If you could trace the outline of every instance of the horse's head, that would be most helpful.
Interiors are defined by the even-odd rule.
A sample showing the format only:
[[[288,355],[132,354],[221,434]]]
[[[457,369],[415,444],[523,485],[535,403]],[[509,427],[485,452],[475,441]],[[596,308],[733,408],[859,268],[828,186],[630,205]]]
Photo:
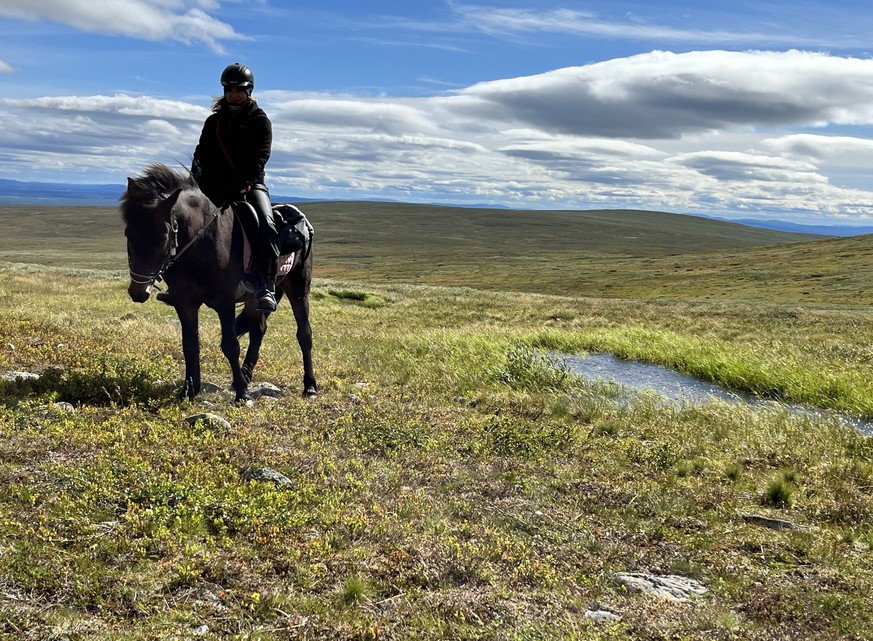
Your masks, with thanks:
[[[190,179],[162,165],[152,165],[143,176],[128,179],[128,189],[122,197],[121,209],[125,225],[130,278],[128,293],[134,302],[142,303],[148,300],[155,282],[161,279],[164,270],[169,264],[178,242],[178,222],[173,213],[174,206],[183,190],[192,186]]]

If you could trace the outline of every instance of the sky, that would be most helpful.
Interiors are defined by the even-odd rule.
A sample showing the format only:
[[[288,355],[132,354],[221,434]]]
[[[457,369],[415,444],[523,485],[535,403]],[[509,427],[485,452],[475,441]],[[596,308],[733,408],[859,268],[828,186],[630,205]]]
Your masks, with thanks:
[[[228,63],[242,62],[255,72],[255,96],[274,124],[273,154],[267,166],[267,183],[274,194],[330,200],[369,199],[530,209],[643,209],[718,216],[730,219],[778,219],[817,224],[873,224],[873,4],[867,0],[595,1],[507,0],[0,0],[0,178],[44,182],[120,184],[154,162],[187,167],[213,99],[220,94],[219,74]]]

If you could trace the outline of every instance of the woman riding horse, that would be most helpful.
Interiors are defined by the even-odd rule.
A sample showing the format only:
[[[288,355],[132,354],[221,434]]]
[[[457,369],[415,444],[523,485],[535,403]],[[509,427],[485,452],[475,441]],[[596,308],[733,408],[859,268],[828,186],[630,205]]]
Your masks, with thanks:
[[[120,209],[125,225],[130,277],[128,293],[132,301],[142,304],[148,300],[156,282],[165,281],[173,295],[172,303],[180,322],[185,363],[185,381],[178,395],[194,398],[201,389],[199,311],[204,305],[214,310],[219,318],[221,330],[221,348],[231,368],[233,388],[239,401],[249,399],[248,390],[267,328],[268,315],[256,311],[254,301],[240,285],[245,275],[243,229],[232,214],[219,210],[196,185],[187,170],[176,171],[160,163],[148,167],[142,175],[128,179],[128,188],[122,196]],[[312,336],[309,314],[313,259],[311,249],[295,252],[292,264],[278,285],[280,292],[288,297],[297,325],[296,335],[303,359],[303,394],[310,397],[318,394],[312,363]],[[248,347],[241,365],[239,336],[248,334]],[[243,303],[243,310],[236,316],[238,303]]]
[[[253,96],[254,76],[250,68],[238,62],[225,67],[220,79],[224,95],[215,100],[211,114],[204,123],[198,144],[194,151],[191,173],[200,188],[213,203],[219,207],[243,198],[254,207],[258,220],[258,233],[256,238],[251,238],[257,269],[260,273],[260,286],[255,295],[257,311],[263,313],[276,311],[277,303],[274,295],[279,242],[272,211],[269,191],[265,184],[265,166],[271,155],[272,135],[272,124]],[[172,295],[158,295],[159,299],[172,304]]]

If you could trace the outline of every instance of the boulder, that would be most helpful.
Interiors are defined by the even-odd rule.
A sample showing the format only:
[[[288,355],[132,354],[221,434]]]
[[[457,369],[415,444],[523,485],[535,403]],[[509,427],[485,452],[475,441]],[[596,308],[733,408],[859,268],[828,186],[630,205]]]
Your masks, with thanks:
[[[698,596],[706,593],[708,589],[696,580],[676,575],[657,575],[642,573],[618,573],[614,577],[617,582],[629,591],[650,595],[674,601],[686,601],[692,596]]]

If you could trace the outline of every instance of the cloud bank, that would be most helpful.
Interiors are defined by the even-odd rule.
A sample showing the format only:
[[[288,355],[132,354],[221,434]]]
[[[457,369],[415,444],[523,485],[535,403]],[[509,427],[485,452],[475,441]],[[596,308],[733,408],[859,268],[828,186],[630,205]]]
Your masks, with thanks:
[[[860,187],[859,175],[873,173],[873,61],[798,51],[705,51],[681,53],[657,51],[534,75],[475,84],[458,91],[421,98],[396,98],[262,91],[257,95],[274,122],[274,149],[267,176],[273,193],[320,198],[392,198],[424,202],[487,203],[527,208],[638,208],[732,216],[790,217],[797,221],[842,220],[869,221],[873,206],[873,192]],[[117,95],[56,97],[30,100],[0,99],[0,171],[8,178],[34,179],[21,171],[51,171],[57,180],[97,173],[120,184],[151,161],[187,164],[209,106],[174,100]]]

